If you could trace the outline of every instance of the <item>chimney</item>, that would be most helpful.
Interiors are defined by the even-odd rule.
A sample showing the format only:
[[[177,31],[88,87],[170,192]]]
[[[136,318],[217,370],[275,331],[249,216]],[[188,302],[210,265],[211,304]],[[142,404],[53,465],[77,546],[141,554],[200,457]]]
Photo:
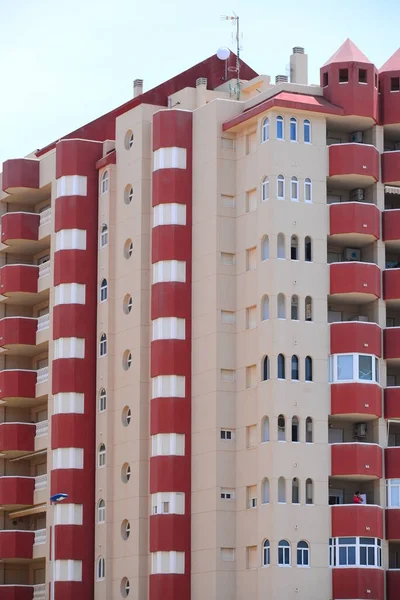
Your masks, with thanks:
[[[143,80],[141,79],[135,79],[133,83],[133,87],[134,97],[135,98],[142,94],[143,92]]]
[[[280,75],[276,75],[275,80],[275,84],[283,83],[288,82],[288,76],[286,75],[282,75],[282,74]]]
[[[294,47],[292,55],[290,57],[290,82],[295,83],[307,85],[308,83],[308,55],[304,53],[304,47]]]

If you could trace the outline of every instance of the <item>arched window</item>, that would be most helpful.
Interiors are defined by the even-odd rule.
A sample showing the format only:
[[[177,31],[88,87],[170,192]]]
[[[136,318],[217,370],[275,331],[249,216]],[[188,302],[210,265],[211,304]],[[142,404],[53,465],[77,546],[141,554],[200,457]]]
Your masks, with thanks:
[[[107,338],[106,334],[103,333],[100,338],[100,345],[99,352],[100,356],[105,356],[107,353]]]
[[[101,282],[100,289],[100,302],[103,302],[107,300],[107,291],[108,293],[107,287],[108,289],[107,282],[107,281],[104,277]]]
[[[269,566],[270,564],[270,544],[269,540],[265,539],[263,543],[263,548],[262,565],[265,566]]]
[[[290,141],[292,141],[296,142],[297,140],[297,121],[296,119],[292,117],[290,120]]]
[[[100,556],[98,559],[97,564],[97,580],[101,580],[105,578],[105,561],[104,557]]]
[[[286,441],[285,422],[285,416],[281,414],[278,417],[278,423],[277,421],[278,431],[278,441]]]
[[[293,201],[297,201],[299,200],[298,189],[298,178],[296,177],[292,177],[291,180],[291,200]]]
[[[297,416],[293,416],[292,418],[291,433],[291,441],[294,442],[299,442],[299,420]]]
[[[305,381],[313,381],[313,377],[312,358],[309,356],[308,355],[305,359]]]
[[[297,356],[293,354],[291,361],[291,378],[294,382],[299,380],[299,360]]]
[[[299,320],[299,310],[298,303],[299,305],[298,297],[297,295],[293,295],[291,299],[291,320]]]
[[[278,319],[284,319],[285,317],[285,298],[284,294],[280,293],[277,297],[277,309]]]
[[[278,357],[277,361],[278,365],[278,379],[285,379],[285,357],[283,354],[279,354]]]
[[[306,443],[313,443],[313,422],[311,417],[307,417],[306,422]]]
[[[308,478],[306,481],[305,490],[306,504],[313,504],[313,483],[312,479]]]
[[[310,565],[310,560],[309,553],[310,555],[309,547],[308,543],[306,541],[302,540],[298,542],[297,547],[297,566],[300,567],[309,567]]]
[[[282,175],[278,175],[277,180],[277,198],[280,199],[284,199],[285,197],[285,183],[284,176]]]
[[[281,503],[286,503],[286,482],[284,477],[279,477],[278,482],[278,502]]]
[[[295,504],[299,504],[299,482],[298,478],[294,477],[292,481],[292,503]]]
[[[309,120],[307,119],[305,119],[303,123],[304,133],[304,142],[307,143],[311,143],[311,124]]]
[[[284,259],[285,257],[285,238],[283,233],[279,233],[277,237],[277,258]]]
[[[270,489],[269,480],[268,478],[264,478],[262,482],[262,503],[264,504],[269,503],[270,499]]]
[[[269,239],[268,235],[264,235],[261,241],[261,259],[263,260],[267,260],[269,257]]]
[[[269,140],[269,121],[268,117],[266,117],[263,122],[262,125],[262,143],[263,143]]]
[[[312,311],[312,299],[310,296],[306,296],[305,301],[305,320],[310,322],[313,320]]]
[[[278,546],[278,566],[286,566],[286,567],[290,566],[290,545],[288,541],[284,540],[280,540]]]
[[[100,246],[101,248],[106,246],[108,243],[108,228],[106,224],[103,224],[101,228],[100,242]]]
[[[262,179],[261,190],[261,200],[264,201],[268,200],[269,198],[269,179],[268,177],[264,177],[263,181]]]
[[[106,391],[104,388],[101,388],[99,394],[99,412],[102,412],[106,410],[106,402],[107,398]]]
[[[269,425],[269,417],[265,416],[262,421],[261,434],[261,441],[264,442],[268,442],[270,438]]]
[[[310,178],[306,178],[304,184],[304,198],[305,202],[311,203],[312,201],[312,182]]]
[[[291,260],[298,260],[298,238],[296,235],[292,235],[291,238]]]
[[[102,194],[108,191],[109,187],[109,175],[107,169],[103,174],[101,178],[101,194]]]
[[[269,299],[268,295],[264,295],[262,298],[261,305],[261,319],[262,321],[270,319],[269,318]]]
[[[269,357],[267,356],[265,356],[263,360],[262,369],[263,367],[263,381],[265,381],[269,379],[270,377],[270,370]]]
[[[284,120],[282,116],[277,116],[276,121],[276,136],[278,140],[283,140],[284,138]]]
[[[307,262],[311,262],[312,260],[312,242],[310,237],[308,236],[306,236],[305,241],[305,261]]]
[[[100,499],[98,503],[98,523],[102,523],[105,522],[105,501],[102,499]]]
[[[102,443],[99,445],[98,454],[98,466],[100,467],[105,466],[106,462],[106,447],[104,443]]]

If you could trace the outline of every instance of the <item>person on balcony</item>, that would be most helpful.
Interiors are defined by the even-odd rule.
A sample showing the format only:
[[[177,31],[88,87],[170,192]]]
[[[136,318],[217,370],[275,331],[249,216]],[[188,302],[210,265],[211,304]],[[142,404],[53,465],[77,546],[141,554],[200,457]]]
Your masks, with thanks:
[[[363,499],[359,491],[356,491],[353,498],[353,503],[358,504],[360,504],[364,503]]]

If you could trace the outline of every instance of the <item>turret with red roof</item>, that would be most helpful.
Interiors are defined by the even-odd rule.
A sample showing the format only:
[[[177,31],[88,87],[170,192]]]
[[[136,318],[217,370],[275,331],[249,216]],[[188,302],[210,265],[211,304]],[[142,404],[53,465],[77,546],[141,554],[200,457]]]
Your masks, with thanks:
[[[381,103],[381,121],[383,125],[400,124],[400,47],[379,70],[379,83]]]

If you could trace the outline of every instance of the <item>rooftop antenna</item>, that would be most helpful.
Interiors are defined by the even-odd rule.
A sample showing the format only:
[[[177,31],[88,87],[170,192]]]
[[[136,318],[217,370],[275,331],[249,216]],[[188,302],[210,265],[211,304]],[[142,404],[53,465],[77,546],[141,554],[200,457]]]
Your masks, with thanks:
[[[232,11],[232,15],[221,15],[221,20],[231,21],[232,25],[236,26],[236,67],[228,67],[228,71],[236,72],[237,76],[237,88],[236,92],[238,101],[240,98],[240,39],[239,20],[239,16]]]

